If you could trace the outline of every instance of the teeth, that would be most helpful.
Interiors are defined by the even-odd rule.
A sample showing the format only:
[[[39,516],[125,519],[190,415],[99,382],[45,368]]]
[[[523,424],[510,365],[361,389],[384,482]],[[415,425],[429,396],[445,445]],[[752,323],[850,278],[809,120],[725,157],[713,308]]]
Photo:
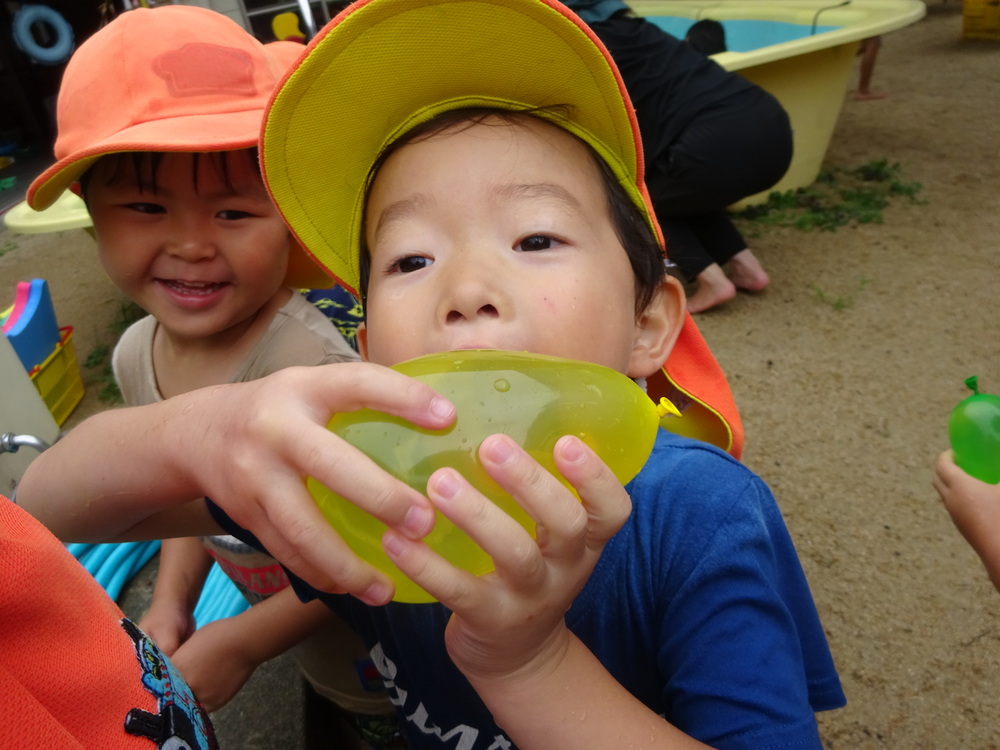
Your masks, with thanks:
[[[200,294],[209,293],[223,287],[222,283],[181,281],[175,280],[164,281],[170,287],[180,292]]]

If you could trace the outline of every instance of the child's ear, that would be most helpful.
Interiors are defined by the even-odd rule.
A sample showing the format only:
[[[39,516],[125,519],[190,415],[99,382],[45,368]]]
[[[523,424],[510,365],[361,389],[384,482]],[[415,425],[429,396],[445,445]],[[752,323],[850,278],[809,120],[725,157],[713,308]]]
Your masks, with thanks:
[[[356,330],[356,341],[359,353],[363,361],[368,361],[367,331],[365,323],[361,321]]]
[[[671,276],[665,276],[649,306],[638,317],[635,324],[633,346],[628,375],[633,378],[646,377],[660,369],[670,354],[683,326],[686,312],[686,299],[683,287],[678,279]]]

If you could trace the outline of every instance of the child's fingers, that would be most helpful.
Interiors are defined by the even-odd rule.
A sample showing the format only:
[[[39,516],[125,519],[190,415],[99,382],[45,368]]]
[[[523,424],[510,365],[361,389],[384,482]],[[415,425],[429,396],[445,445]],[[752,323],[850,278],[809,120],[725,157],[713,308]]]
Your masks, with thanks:
[[[535,521],[538,544],[544,548],[546,555],[559,557],[579,548],[587,539],[587,512],[576,497],[554,476],[540,465],[508,436],[499,434],[487,437],[480,446],[479,456],[485,470]],[[510,550],[505,553],[511,566],[519,563]]]
[[[425,535],[433,526],[434,511],[426,497],[385,472],[369,458],[325,428],[332,413],[367,408],[393,414],[430,429],[446,426],[454,420],[454,406],[426,385],[387,368],[364,364],[338,364],[312,368],[291,368],[257,382],[261,390],[254,402],[259,407],[230,429],[231,434],[249,437],[228,447],[228,461],[247,478],[228,482],[230,492],[214,498],[242,525],[254,532],[274,556],[322,591],[346,591],[378,604],[393,593],[388,579],[351,552],[318,510],[303,480],[309,476],[387,524],[414,538]],[[230,497],[249,485],[259,501],[247,504],[244,497]]]
[[[445,602],[452,610],[461,611],[477,606],[476,595],[482,584],[476,576],[453,565],[435,552],[423,542],[409,539],[389,528],[383,536],[383,547],[388,557],[401,571],[438,601]]]
[[[392,369],[369,363],[339,363],[312,368],[299,368],[298,376],[309,380],[296,392],[319,393],[326,412],[322,417],[328,419],[331,414],[367,408],[397,416],[427,428],[441,428],[453,423],[456,414],[454,405],[427,385]]]
[[[435,514],[428,500],[419,492],[388,473],[362,452],[319,425],[305,424],[287,450],[297,457],[301,474],[313,478],[331,490],[387,524],[414,538],[422,537],[432,529]]]
[[[454,469],[446,468],[435,472],[428,480],[428,496],[439,511],[463,531],[491,557],[498,572],[511,571],[521,580],[532,584],[542,573],[542,559],[537,545],[529,533],[517,521],[477,490]],[[525,455],[536,469],[558,485],[556,480],[541,470],[535,462]]]
[[[565,436],[556,443],[554,457],[557,468],[563,476],[576,490],[588,514],[588,546],[600,548],[622,527],[631,512],[631,500],[618,479],[602,460],[582,441],[572,436]]]
[[[245,525],[254,531],[265,548],[293,572],[322,591],[350,593],[371,604],[383,604],[390,599],[394,591],[394,585],[385,575],[357,557],[325,519],[300,481],[278,481],[269,489],[274,499],[282,498],[280,502],[262,502],[256,517],[248,520]]]

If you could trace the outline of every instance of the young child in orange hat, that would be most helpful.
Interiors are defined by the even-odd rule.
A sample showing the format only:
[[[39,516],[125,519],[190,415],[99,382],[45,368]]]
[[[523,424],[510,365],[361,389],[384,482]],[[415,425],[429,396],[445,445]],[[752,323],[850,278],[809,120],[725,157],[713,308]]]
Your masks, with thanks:
[[[254,379],[287,367],[355,361],[358,355],[328,318],[292,287],[332,286],[333,281],[302,253],[272,203],[261,179],[256,149],[263,112],[272,90],[305,47],[285,42],[264,46],[225,15],[194,6],[168,6],[125,12],[84,42],[68,63],[58,97],[56,163],[30,185],[28,203],[37,210],[45,207],[76,183],[92,217],[100,261],[113,282],[150,315],[131,326],[120,339],[113,356],[114,374],[128,406],[154,403],[200,387]],[[379,683],[360,680],[370,659],[354,634],[321,605],[298,602],[278,562],[225,535],[164,540],[151,608],[138,624],[170,657],[211,712],[228,702],[261,663],[292,648],[310,686],[355,715],[392,715]],[[255,607],[196,629],[193,611],[214,559]]]
[[[579,18],[555,0],[372,0],[353,4],[320,34],[272,100],[262,133],[262,162],[268,189],[296,236],[323,267],[361,295],[367,315],[357,341],[366,363],[291,371],[133,411],[97,415],[36,461],[21,483],[22,501],[62,538],[129,535],[160,513],[176,520],[178,499],[195,490],[210,497],[196,523],[217,525],[269,550],[291,570],[300,596],[321,599],[351,623],[372,651],[411,748],[523,749],[822,747],[814,712],[839,707],[845,700],[807,582],[773,496],[765,484],[725,451],[738,453],[742,432],[725,377],[687,313],[682,285],[665,268],[663,245],[643,181],[641,143],[633,111],[614,62]],[[330,414],[366,407],[398,416],[429,430],[451,428],[457,407],[428,386],[390,368],[411,357],[470,348],[525,351],[603,364],[648,386],[671,390],[683,414],[659,431],[649,461],[626,487],[578,436],[565,435],[555,444],[551,474],[506,434],[489,435],[477,448],[481,467],[536,522],[533,536],[450,466],[436,469],[422,488],[410,488],[325,427]],[[394,603],[391,580],[352,554],[312,501],[302,478],[310,476],[388,525],[381,544],[392,562],[439,603]],[[423,542],[436,512],[453,522],[490,555],[496,570],[478,577],[456,567]],[[114,446],[114,472],[97,475],[72,446],[132,434],[147,422],[146,442]],[[74,477],[75,494],[63,497],[46,477],[46,464]],[[172,443],[208,430],[190,453]],[[223,434],[238,463],[213,444]],[[81,518],[84,503],[103,510]]]

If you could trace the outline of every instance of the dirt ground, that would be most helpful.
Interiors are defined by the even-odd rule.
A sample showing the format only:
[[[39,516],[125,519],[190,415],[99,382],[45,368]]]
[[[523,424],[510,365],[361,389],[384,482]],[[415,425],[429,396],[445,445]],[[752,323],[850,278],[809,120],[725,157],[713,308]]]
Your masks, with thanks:
[[[849,700],[848,707],[819,717],[828,748],[1000,748],[995,685],[1000,671],[1000,595],[991,588],[975,556],[954,531],[929,482],[934,459],[947,445],[946,423],[951,407],[966,395],[962,379],[976,373],[985,391],[1000,392],[1000,301],[998,297],[1000,218],[1000,43],[961,40],[961,3],[930,0],[925,20],[884,37],[873,85],[891,92],[887,100],[859,102],[848,96],[827,158],[830,164],[847,168],[882,159],[901,164],[904,178],[923,183],[919,204],[897,199],[884,214],[884,222],[823,233],[771,228],[752,241],[773,280],[767,293],[744,296],[697,319],[731,380],[748,432],[744,459],[775,491],[805,566]],[[123,299],[99,271],[91,238],[81,231],[41,236],[0,235],[0,289],[12,291],[16,281],[38,276],[49,279],[61,325],[75,326],[77,352],[82,361],[99,342],[110,343],[109,324],[118,313]],[[297,713],[275,711],[273,678],[295,689],[293,676],[279,664],[276,672],[257,675],[248,690],[219,716],[223,747],[293,748],[301,741]],[[93,384],[68,426],[102,407]]]

